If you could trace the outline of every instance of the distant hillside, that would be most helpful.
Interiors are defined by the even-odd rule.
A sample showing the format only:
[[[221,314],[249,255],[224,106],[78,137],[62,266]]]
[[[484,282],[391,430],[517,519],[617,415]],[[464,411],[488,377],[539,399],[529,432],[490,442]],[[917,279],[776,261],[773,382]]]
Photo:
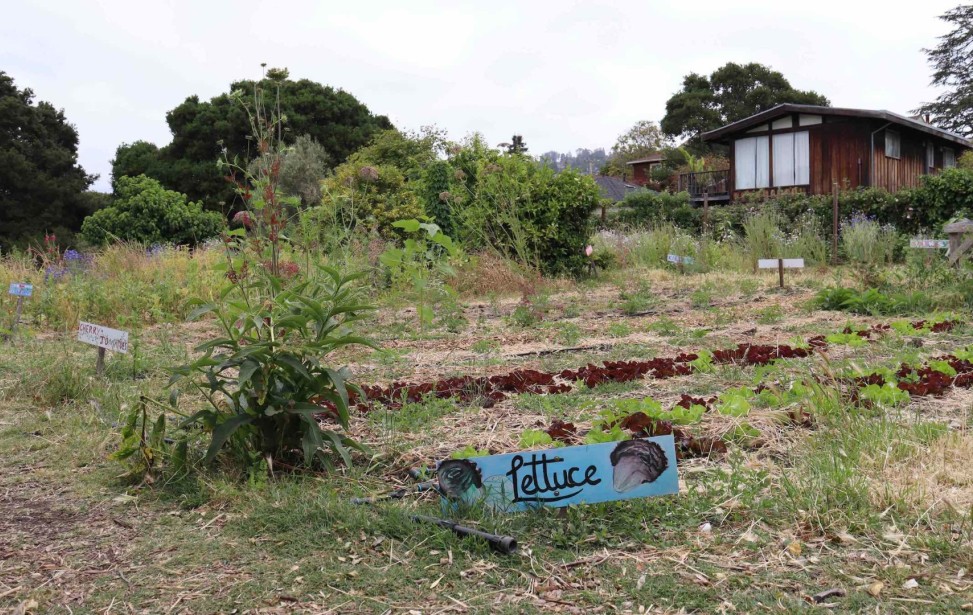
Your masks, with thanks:
[[[573,168],[584,174],[597,175],[602,167],[608,161],[608,154],[604,148],[600,148],[592,150],[581,148],[576,150],[574,154],[551,151],[545,153],[540,156],[540,160],[546,165],[557,171]]]

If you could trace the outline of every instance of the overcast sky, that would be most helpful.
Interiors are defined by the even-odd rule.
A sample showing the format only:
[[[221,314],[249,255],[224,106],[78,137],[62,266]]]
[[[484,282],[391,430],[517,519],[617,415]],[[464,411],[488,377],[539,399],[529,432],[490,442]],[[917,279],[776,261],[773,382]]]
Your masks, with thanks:
[[[0,70],[63,110],[80,132],[80,162],[88,172],[101,174],[94,188],[108,191],[111,159],[118,144],[143,139],[162,145],[171,140],[164,114],[193,93],[205,100],[228,90],[230,81],[260,76],[260,63],[291,69],[289,74],[345,89],[402,129],[436,124],[456,139],[478,130],[493,144],[508,141],[511,134],[521,133],[532,153],[612,146],[617,136],[639,120],[661,120],[666,102],[689,71],[707,74],[727,62],[762,62],[782,72],[797,89],[812,89],[827,96],[834,105],[906,112],[936,95],[928,85],[930,70],[921,51],[949,29],[938,17],[958,0],[911,2],[755,2],[694,0],[689,2],[507,1],[330,1],[100,0],[19,0],[5,3],[0,29]]]

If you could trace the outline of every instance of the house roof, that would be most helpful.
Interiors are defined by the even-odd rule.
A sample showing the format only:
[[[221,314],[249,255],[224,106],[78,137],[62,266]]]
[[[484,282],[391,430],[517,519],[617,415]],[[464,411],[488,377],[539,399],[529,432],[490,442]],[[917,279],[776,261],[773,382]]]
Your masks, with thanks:
[[[875,119],[911,128],[952,142],[967,148],[973,148],[973,142],[959,135],[924,122],[920,120],[884,110],[872,110],[829,107],[786,103],[702,134],[703,141],[718,141],[729,135],[791,113],[801,113],[827,116]]]
[[[603,198],[611,199],[616,202],[624,199],[627,194],[638,188],[636,185],[629,184],[620,178],[611,176],[597,175],[593,178],[599,188],[600,193]]]
[[[630,161],[625,164],[629,165],[633,165],[641,163],[646,163],[661,162],[664,157],[663,153],[657,152],[658,153],[651,154],[646,157],[639,159]]]

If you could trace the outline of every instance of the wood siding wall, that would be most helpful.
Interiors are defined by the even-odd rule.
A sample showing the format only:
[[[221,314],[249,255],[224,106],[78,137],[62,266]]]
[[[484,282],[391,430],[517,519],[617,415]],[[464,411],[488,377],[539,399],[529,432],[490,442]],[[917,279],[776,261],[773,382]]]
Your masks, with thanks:
[[[836,181],[842,189],[850,189],[868,185],[869,171],[869,128],[868,123],[839,121],[826,123],[811,127],[810,138],[810,182],[809,193],[814,194],[830,194]]]
[[[737,190],[735,184],[734,139],[806,130],[809,134],[810,183],[804,186],[762,189],[769,196],[779,192],[806,192],[810,194],[830,194],[836,182],[842,190],[874,185],[890,192],[918,186],[921,177],[929,172],[926,165],[926,144],[932,140],[935,150],[934,172],[943,169],[943,146],[952,149],[958,159],[963,150],[962,146],[901,126],[891,126],[900,136],[900,155],[898,159],[886,157],[884,122],[869,119],[829,117],[821,124],[769,132],[737,134],[730,138],[730,188],[731,200],[735,200],[747,193],[761,190]],[[874,156],[872,156],[872,132],[877,130],[874,135]],[[874,178],[870,173],[874,165]]]
[[[926,164],[926,144],[929,139],[926,135],[909,131],[894,127],[890,127],[900,134],[900,158],[890,158],[885,155],[885,131],[876,133],[874,158],[875,168],[873,179],[875,186],[883,188],[892,193],[903,188],[917,187],[921,176],[926,175],[928,171]],[[941,169],[942,162],[941,143],[936,142],[936,149],[937,167]]]

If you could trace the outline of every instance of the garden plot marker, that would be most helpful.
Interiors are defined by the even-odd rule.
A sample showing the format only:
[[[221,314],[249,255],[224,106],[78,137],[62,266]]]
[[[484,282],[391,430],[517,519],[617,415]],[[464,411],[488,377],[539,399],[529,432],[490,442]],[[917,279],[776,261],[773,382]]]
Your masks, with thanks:
[[[914,238],[910,240],[910,248],[927,249],[945,249],[949,247],[949,239],[918,239]]]
[[[535,450],[466,459],[450,459],[440,463],[437,472],[441,492],[450,498],[470,503],[482,502],[498,511],[511,512],[547,507],[558,507],[674,494],[678,493],[677,463],[673,435],[543,450]]]
[[[693,264],[693,260],[692,257],[686,256],[681,256],[673,254],[667,254],[667,261],[670,263],[676,264],[680,272],[680,273],[684,272],[684,266]]]
[[[9,289],[9,294],[17,297],[17,302],[14,322],[11,328],[10,334],[11,338],[15,333],[21,318],[24,299],[32,296],[33,285],[25,283],[11,283]]]
[[[106,350],[128,354],[129,336],[128,332],[118,330],[82,321],[79,323],[78,336],[78,341],[99,347],[96,368],[96,373],[100,376],[104,374],[104,365]]]
[[[779,277],[779,284],[780,288],[784,288],[784,268],[804,268],[804,258],[788,259],[779,258],[777,259],[758,259],[758,269],[778,269]]]

